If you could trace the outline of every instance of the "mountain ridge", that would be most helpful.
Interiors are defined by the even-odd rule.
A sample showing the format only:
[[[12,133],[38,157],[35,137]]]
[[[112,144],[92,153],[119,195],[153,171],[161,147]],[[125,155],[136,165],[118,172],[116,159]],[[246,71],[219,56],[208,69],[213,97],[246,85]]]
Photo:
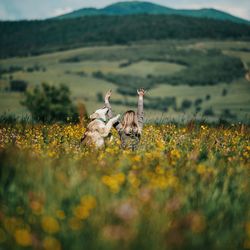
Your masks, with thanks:
[[[248,20],[238,17],[232,15],[226,12],[212,8],[204,8],[196,10],[194,9],[176,9],[149,2],[143,1],[133,1],[129,2],[123,1],[125,2],[118,2],[99,9],[97,8],[85,8],[79,9],[69,13],[52,18],[55,19],[68,19],[81,17],[85,16],[106,15],[121,15],[121,16],[125,15],[148,14],[153,14],[157,15],[161,14],[168,15],[178,15],[195,17],[200,18],[208,18],[213,19],[230,21],[240,23],[246,23],[250,24],[250,20]]]

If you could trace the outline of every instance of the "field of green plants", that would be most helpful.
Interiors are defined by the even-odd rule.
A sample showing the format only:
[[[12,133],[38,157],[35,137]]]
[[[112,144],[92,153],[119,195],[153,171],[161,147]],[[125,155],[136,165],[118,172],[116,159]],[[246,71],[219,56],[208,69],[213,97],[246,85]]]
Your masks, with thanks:
[[[167,125],[147,125],[144,130],[138,152],[124,151],[120,149],[118,136],[114,130],[114,141],[107,141],[106,148],[99,150],[84,147],[79,142],[86,126],[69,124],[62,125],[56,124],[50,125],[24,124],[1,125],[0,132],[0,249],[44,249],[48,250],[75,249],[190,249],[228,249],[237,250],[250,248],[250,209],[249,205],[250,128],[244,125],[235,125],[228,127],[212,127],[190,123],[185,126]]]
[[[85,104],[89,113],[100,107],[102,101],[100,97],[108,89],[113,89],[113,108],[118,113],[136,107],[134,94],[137,87],[144,87],[149,91],[145,103],[147,119],[153,119],[161,117],[165,119],[186,120],[191,118],[204,119],[208,121],[228,120],[230,122],[244,121],[249,123],[250,101],[250,84],[245,78],[245,72],[250,66],[249,42],[236,41],[189,40],[187,41],[168,40],[164,41],[140,42],[122,46],[107,46],[89,47],[35,56],[5,59],[0,60],[0,113],[13,113],[17,115],[29,114],[27,109],[19,103],[24,97],[23,93],[10,89],[13,81],[25,81],[28,85],[28,90],[32,90],[36,86],[44,82],[54,85],[65,84],[70,88],[74,102],[77,103],[81,102]]]
[[[249,23],[233,23],[236,18],[229,16],[232,21],[170,15],[157,15],[160,5],[152,9],[154,15],[143,14],[139,15],[87,16],[81,18],[60,20],[52,19],[39,20],[1,21],[0,58],[0,250],[199,250],[250,250],[250,37]],[[102,149],[81,143],[81,139],[86,133],[92,112],[104,106],[104,94],[111,89],[106,95],[106,101],[110,98],[113,113],[122,115],[125,111],[137,108],[137,99],[139,94],[139,110],[143,99],[144,124],[142,135],[140,126],[136,135],[132,126],[130,137],[141,138],[136,152],[122,148],[118,132],[113,127]],[[151,3],[121,3],[115,14],[125,14],[121,8],[128,13],[128,5],[135,4],[132,13],[140,6],[151,9]],[[201,13],[217,18],[229,15],[212,9],[202,9]],[[134,118],[133,126],[141,124]]]

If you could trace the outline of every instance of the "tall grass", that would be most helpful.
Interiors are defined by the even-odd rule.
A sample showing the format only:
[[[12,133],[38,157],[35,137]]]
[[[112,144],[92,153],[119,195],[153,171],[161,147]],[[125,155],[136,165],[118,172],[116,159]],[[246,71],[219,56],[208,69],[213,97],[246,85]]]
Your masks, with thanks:
[[[248,126],[214,127],[192,123],[186,126],[166,125],[147,125],[144,130],[140,146],[137,152],[124,151],[120,149],[118,136],[114,130],[114,141],[108,141],[105,148],[98,151],[78,143],[85,129],[78,125],[47,125],[31,124],[1,125],[0,134],[0,197],[1,201],[0,212],[0,249],[7,249],[66,249],[219,249],[241,249],[250,247],[249,181],[250,131]]]

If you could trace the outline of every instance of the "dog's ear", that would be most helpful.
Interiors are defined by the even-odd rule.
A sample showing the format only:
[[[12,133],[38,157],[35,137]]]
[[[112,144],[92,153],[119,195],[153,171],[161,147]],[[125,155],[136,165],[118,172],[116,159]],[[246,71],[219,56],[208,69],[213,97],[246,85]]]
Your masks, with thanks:
[[[91,120],[96,119],[99,117],[99,114],[97,113],[92,113],[94,114],[90,115],[90,119],[93,119]]]

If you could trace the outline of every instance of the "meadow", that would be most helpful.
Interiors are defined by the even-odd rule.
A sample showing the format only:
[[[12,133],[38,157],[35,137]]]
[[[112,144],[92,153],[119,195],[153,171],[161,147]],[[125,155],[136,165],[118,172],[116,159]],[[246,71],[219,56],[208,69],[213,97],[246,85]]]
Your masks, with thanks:
[[[63,20],[50,19],[13,22],[9,21],[0,22],[1,37],[0,42],[0,249],[89,250],[163,250],[237,250],[250,249],[250,66],[250,25],[205,18],[141,14],[121,16],[94,16]],[[117,130],[112,128],[113,139],[106,138],[104,147],[99,150],[80,142],[89,121],[89,115],[103,106],[103,96],[107,90],[112,89],[111,105],[115,115],[130,109],[137,109],[137,90],[141,88],[146,90],[144,101],[145,123],[137,151],[122,150]],[[211,8],[204,12],[221,14]]]
[[[36,86],[44,82],[54,85],[64,84],[69,86],[75,103],[84,103],[89,114],[102,105],[99,97],[109,89],[113,89],[113,108],[117,114],[136,107],[135,101],[136,88],[143,87],[149,91],[145,100],[146,108],[146,120],[153,120],[160,117],[177,121],[194,119],[215,122],[222,119],[231,122],[249,122],[250,92],[249,82],[245,79],[243,69],[232,73],[234,66],[228,69],[223,66],[234,60],[240,60],[247,71],[250,64],[249,41],[230,41],[194,40],[180,40],[150,41],[132,43],[128,45],[100,46],[88,47],[53,53],[26,57],[19,57],[0,60],[0,69],[7,69],[6,73],[1,73],[0,86],[0,113],[10,113],[20,116],[29,114],[28,110],[19,103],[24,97],[23,93],[10,91],[8,86],[12,80],[20,80],[28,82],[28,90],[32,90]],[[174,105],[169,107],[163,98],[174,98]],[[18,67],[12,72],[8,70],[12,67]],[[213,81],[215,77],[219,77],[215,84]],[[217,71],[214,65],[219,62]],[[227,81],[227,73],[231,81]],[[229,61],[219,61],[225,58]],[[188,103],[187,108],[184,103]],[[221,71],[223,75],[219,76]]]
[[[245,125],[234,125],[227,127],[213,127],[195,123],[179,126],[173,124],[163,125],[146,125],[138,151],[134,152],[121,150],[118,136],[114,130],[114,141],[107,141],[106,149],[96,150],[80,145],[79,140],[86,128],[82,124],[48,125],[20,123],[0,126],[0,200],[0,249],[44,249],[48,250],[75,249],[207,249],[250,249],[249,179],[250,161],[250,128]]]

